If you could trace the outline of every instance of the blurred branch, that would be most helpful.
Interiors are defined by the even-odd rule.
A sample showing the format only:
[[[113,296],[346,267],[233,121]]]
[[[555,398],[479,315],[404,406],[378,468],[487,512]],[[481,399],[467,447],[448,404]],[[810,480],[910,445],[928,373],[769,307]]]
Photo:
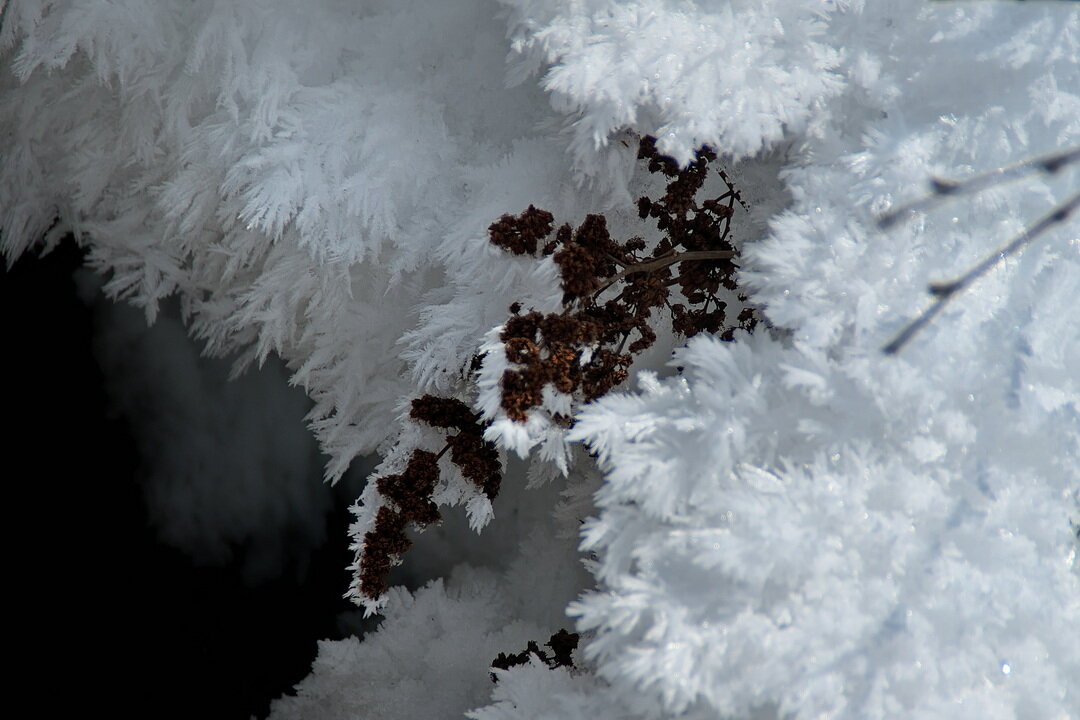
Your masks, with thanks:
[[[935,300],[930,306],[901,330],[882,350],[887,354],[897,354],[917,332],[930,323],[951,299],[971,285],[997,265],[1033,242],[1056,225],[1063,224],[1080,205],[1080,193],[1077,193],[1024,230],[1008,243],[992,253],[961,276],[950,281],[929,284],[928,291]],[[1055,174],[1067,165],[1080,161],[1080,146],[1000,168],[960,181],[937,178],[931,178],[929,195],[901,206],[879,217],[878,226],[886,230],[915,212],[926,209],[955,196],[978,193],[987,188],[1021,178],[1039,172],[1050,175]]]
[[[995,169],[962,181],[938,178],[931,178],[929,195],[896,208],[880,216],[878,223],[882,229],[888,229],[912,213],[924,210],[955,196],[978,193],[987,188],[1009,182],[1037,172],[1053,175],[1069,164],[1080,161],[1080,146],[1070,149],[1023,161],[1010,166]]]
[[[929,293],[936,298],[933,304],[911,322],[888,343],[882,349],[885,354],[895,354],[921,329],[935,317],[949,300],[969,286],[995,266],[1032,242],[1054,225],[1065,222],[1071,213],[1080,207],[1080,193],[1078,193],[1046,215],[1033,225],[1023,231],[1010,242],[987,257],[962,276],[947,282],[933,283],[928,286]]]

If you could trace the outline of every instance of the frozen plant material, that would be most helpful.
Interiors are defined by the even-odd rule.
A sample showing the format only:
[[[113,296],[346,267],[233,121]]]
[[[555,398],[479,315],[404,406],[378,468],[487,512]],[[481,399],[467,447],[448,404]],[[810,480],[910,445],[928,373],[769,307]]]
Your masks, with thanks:
[[[274,717],[1019,719],[1079,716],[1080,251],[1073,222],[1057,224],[951,303],[896,358],[879,351],[924,304],[927,279],[956,277],[1080,188],[1079,164],[1007,187],[989,187],[963,201],[923,208],[885,234],[875,219],[922,191],[925,177],[966,178],[1080,145],[1080,15],[1074,2],[929,2],[923,0],[7,0],[0,29],[0,242],[8,260],[73,233],[106,278],[106,291],[141,307],[151,320],[161,299],[176,295],[190,330],[211,354],[238,357],[239,366],[277,355],[314,402],[309,422],[337,478],[358,454],[380,452],[376,479],[406,474],[415,449],[437,455],[456,431],[410,419],[412,399],[428,396],[461,400],[505,461],[497,505],[450,458],[440,458],[431,500],[445,519],[418,536],[406,520],[403,535],[444,563],[430,571],[445,579],[409,592],[390,588],[368,610],[387,613],[379,631],[360,641],[324,643],[312,673],[295,695],[275,705]],[[626,382],[589,402],[546,381],[512,420],[502,406],[502,376],[529,367],[534,350],[502,342],[508,315],[575,313],[594,296],[599,307],[636,283],[643,298],[663,291],[646,280],[683,274],[686,262],[624,275],[615,261],[602,275],[568,271],[598,265],[581,253],[542,255],[551,235],[600,215],[610,241],[647,240],[635,257],[615,256],[642,271],[664,231],[639,232],[633,200],[652,191],[650,174],[636,163],[634,141],[649,134],[682,171],[707,144],[749,209],[733,206],[738,254],[733,280],[768,330],[717,337],[736,324],[735,296],[725,310],[724,327],[685,340],[670,328],[667,306],[657,306],[651,345],[634,356]],[[550,668],[537,658],[495,673],[490,661],[565,628],[570,605],[581,640],[573,668]],[[401,513],[374,481],[363,491],[352,541],[360,545],[382,509]],[[535,208],[493,245],[488,229],[505,214]],[[427,492],[419,485],[386,484],[406,506]],[[393,566],[403,544],[391,515],[385,555]],[[696,308],[670,284],[668,302]],[[451,507],[468,521],[453,535]],[[646,335],[633,328],[621,350]]]

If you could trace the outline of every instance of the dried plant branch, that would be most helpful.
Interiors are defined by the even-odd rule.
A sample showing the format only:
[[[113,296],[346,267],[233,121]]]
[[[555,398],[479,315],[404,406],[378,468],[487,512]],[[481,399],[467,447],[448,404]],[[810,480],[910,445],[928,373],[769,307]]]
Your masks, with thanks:
[[[704,251],[689,251],[645,262],[630,265],[622,264],[627,268],[608,280],[594,293],[594,298],[612,285],[635,273],[644,273],[653,272],[683,261],[729,259],[737,257],[738,253],[734,251],[720,250],[706,250]]]
[[[512,303],[501,337],[509,366],[501,378],[502,409],[513,421],[526,422],[529,412],[543,404],[545,387],[589,401],[605,394],[625,379],[634,357],[657,341],[651,310],[665,306],[672,316],[672,329],[687,336],[709,331],[731,340],[736,327],[751,331],[757,319],[748,304],[731,320],[716,293],[727,290],[745,304],[735,279],[737,251],[729,237],[735,201],[745,205],[726,173],[719,171],[728,189],[723,195],[698,202],[697,195],[716,156],[710,148],[700,148],[693,163],[684,169],[656,150],[654,138],[644,137],[639,148],[639,158],[648,161],[650,171],[668,177],[663,197],[638,199],[639,219],[653,219],[664,235],[648,258],[639,259],[647,244],[640,236],[620,242],[610,236],[604,215],[588,215],[577,229],[568,224],[555,229],[551,213],[531,205],[519,215],[504,214],[488,228],[490,243],[516,256],[550,257],[559,270],[564,295],[562,312],[522,312],[521,302]],[[413,544],[406,530],[420,530],[442,519],[432,495],[439,480],[439,462],[446,454],[464,477],[492,501],[499,491],[503,469],[495,445],[483,438],[487,424],[460,399],[425,395],[413,400],[409,415],[412,420],[446,432],[446,441],[438,452],[414,448],[403,471],[374,479],[382,502],[357,554],[357,594],[374,600],[386,592],[389,572]],[[561,665],[576,637],[562,631],[549,643]],[[524,654],[501,657],[494,663],[527,661],[530,652],[549,662],[534,642]],[[616,297],[598,304],[597,295],[619,282],[622,288]],[[672,286],[677,286],[689,307],[668,302]],[[550,420],[564,427],[571,425],[574,417],[555,413]],[[666,268],[685,261],[675,276]]]
[[[360,595],[375,599],[386,593],[390,569],[413,544],[405,532],[409,526],[419,529],[440,521],[441,514],[432,496],[439,478],[438,462],[448,452],[464,478],[470,481],[491,500],[498,494],[502,470],[495,445],[484,440],[480,418],[458,399],[426,395],[413,400],[410,412],[411,419],[433,427],[457,433],[449,436],[438,454],[416,448],[410,456],[406,467],[402,472],[377,478],[375,482],[384,503],[377,511],[375,523],[365,535],[356,562],[360,570],[356,585]]]
[[[520,314],[521,304],[515,302],[501,336],[510,366],[501,379],[502,409],[511,420],[524,423],[532,409],[542,405],[544,387],[591,402],[625,380],[634,357],[657,341],[652,310],[665,307],[671,315],[672,330],[686,336],[708,331],[730,341],[736,328],[751,330],[757,319],[748,304],[732,319],[726,303],[716,293],[729,292],[745,303],[736,281],[738,251],[729,238],[735,202],[744,204],[736,187],[722,170],[717,169],[727,188],[723,195],[699,201],[697,197],[717,156],[709,147],[699,148],[694,161],[684,168],[657,151],[654,137],[642,137],[637,157],[648,162],[649,172],[662,174],[668,181],[660,198],[639,197],[638,214],[641,221],[653,220],[664,235],[646,258],[640,256],[647,243],[639,236],[621,242],[611,237],[603,215],[588,215],[577,229],[564,224],[550,241],[553,215],[531,206],[519,216],[505,215],[490,227],[492,243],[514,254],[549,254],[559,269],[563,294],[563,312]],[[687,304],[668,302],[675,286]],[[618,284],[614,297],[600,302],[601,293]],[[677,274],[668,268],[681,263]]]

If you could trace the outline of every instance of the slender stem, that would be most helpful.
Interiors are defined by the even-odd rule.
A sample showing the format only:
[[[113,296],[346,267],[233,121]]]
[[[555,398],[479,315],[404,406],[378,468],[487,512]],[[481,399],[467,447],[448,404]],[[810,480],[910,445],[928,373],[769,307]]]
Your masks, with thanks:
[[[679,254],[669,254],[653,260],[634,264],[627,267],[621,272],[611,278],[596,291],[592,297],[596,297],[610,286],[622,280],[631,274],[647,272],[653,272],[683,261],[729,259],[736,256],[736,251],[720,250],[705,250],[701,251],[689,251]]]
[[[749,208],[746,203],[742,198],[740,192],[736,190],[734,185],[724,170],[718,168],[718,173],[729,189],[735,201],[736,199],[743,209],[748,212]],[[733,203],[729,203],[729,207],[733,207]]]
[[[1080,193],[1077,193],[1047,214],[1033,225],[1025,229],[1011,241],[998,250],[989,255],[963,275],[951,281],[931,284],[927,290],[936,298],[933,304],[897,334],[882,350],[886,354],[895,354],[921,329],[929,323],[944,307],[950,300],[1007,258],[1025,247],[1056,224],[1064,223],[1068,218],[1080,205]]]
[[[624,261],[611,253],[605,253],[606,256],[612,261],[618,265],[623,268],[628,267],[628,264]]]
[[[891,227],[911,213],[922,210],[948,197],[979,192],[984,189],[1016,179],[1035,172],[1055,174],[1069,164],[1080,161],[1080,146],[1047,155],[1022,161],[1007,167],[997,168],[961,181],[933,177],[930,182],[930,194],[894,209],[880,216],[878,220],[879,227],[883,229]]]

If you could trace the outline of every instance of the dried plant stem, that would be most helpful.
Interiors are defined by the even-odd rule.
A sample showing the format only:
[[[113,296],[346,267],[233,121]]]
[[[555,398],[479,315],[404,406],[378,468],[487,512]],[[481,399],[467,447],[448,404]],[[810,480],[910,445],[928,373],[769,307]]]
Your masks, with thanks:
[[[731,259],[737,255],[735,251],[719,250],[704,250],[702,251],[689,251],[677,254],[667,255],[656,259],[627,266],[623,271],[609,279],[594,293],[593,297],[597,297],[610,286],[633,274],[653,272],[683,261]]]
[[[744,210],[749,212],[750,208],[742,198],[741,194],[736,188],[724,170],[718,169],[719,174],[729,189],[728,192],[717,199],[724,199],[729,197],[737,201]],[[733,205],[729,200],[729,208]]]

